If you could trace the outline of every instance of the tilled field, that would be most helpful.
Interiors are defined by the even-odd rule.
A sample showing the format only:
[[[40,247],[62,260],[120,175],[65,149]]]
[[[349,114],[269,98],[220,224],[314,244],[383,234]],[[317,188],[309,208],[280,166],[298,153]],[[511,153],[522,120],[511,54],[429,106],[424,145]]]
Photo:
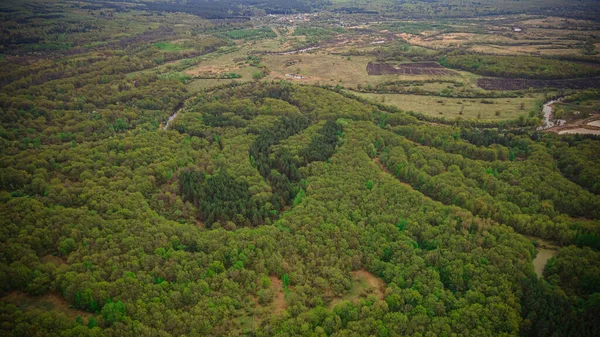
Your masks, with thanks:
[[[448,75],[453,73],[453,72],[436,63],[430,62],[414,63],[402,64],[395,66],[383,63],[377,63],[369,62],[366,68],[368,75],[374,76],[395,74],[400,75]]]
[[[579,89],[594,88],[600,88],[600,77],[595,77],[593,78],[570,79],[564,80],[544,80],[524,79],[502,78],[482,78],[478,79],[477,84],[480,87],[486,90],[526,90],[530,88],[538,89],[539,88]]]

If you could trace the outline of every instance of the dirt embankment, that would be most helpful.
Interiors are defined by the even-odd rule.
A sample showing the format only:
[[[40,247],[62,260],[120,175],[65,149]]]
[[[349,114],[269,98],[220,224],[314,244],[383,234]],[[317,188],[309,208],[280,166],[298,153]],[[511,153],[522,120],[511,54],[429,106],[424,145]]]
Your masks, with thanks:
[[[594,116],[584,119],[574,121],[564,125],[546,129],[547,132],[552,132],[557,133],[561,135],[570,134],[583,134],[600,135],[600,115],[594,115]]]

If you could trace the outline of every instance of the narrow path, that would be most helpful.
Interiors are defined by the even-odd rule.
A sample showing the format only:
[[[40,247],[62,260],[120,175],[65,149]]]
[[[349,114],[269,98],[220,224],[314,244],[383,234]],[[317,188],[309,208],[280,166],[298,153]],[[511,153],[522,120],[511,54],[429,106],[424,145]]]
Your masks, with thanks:
[[[419,194],[425,199],[429,201],[434,202],[438,204],[449,206],[453,206],[453,204],[447,205],[440,201],[434,199],[429,196],[418,190],[417,190],[408,183],[405,182],[401,180],[392,173],[379,159],[379,157],[375,157],[374,159],[373,157],[373,163],[375,163],[380,168],[382,172],[380,173],[384,174],[388,174],[401,185],[414,192]]]
[[[435,200],[419,191],[414,189],[411,185],[407,183],[402,181],[391,172],[380,160],[379,157],[375,157],[371,160],[382,170],[382,174],[387,174],[391,176],[393,178],[400,184],[405,187],[421,195],[426,199],[433,202],[440,203],[440,202]]]
[[[276,34],[278,39],[280,39],[282,37],[281,34],[278,29],[274,27],[270,27],[275,34]]]

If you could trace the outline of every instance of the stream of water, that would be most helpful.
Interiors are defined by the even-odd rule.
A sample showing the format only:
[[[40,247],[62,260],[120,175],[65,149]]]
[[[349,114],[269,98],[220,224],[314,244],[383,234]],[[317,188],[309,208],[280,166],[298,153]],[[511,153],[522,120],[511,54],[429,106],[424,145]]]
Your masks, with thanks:
[[[167,123],[164,125],[163,130],[167,130],[170,123],[170,122],[176,118],[178,114],[183,108],[179,108],[175,113],[170,116],[169,117]]]
[[[557,120],[552,118],[553,116],[553,104],[560,101],[562,99],[558,99],[549,101],[543,105],[544,123],[545,124],[537,128],[537,130],[543,130],[554,127],[555,126],[561,126],[565,124],[567,122],[564,120],[559,119]]]

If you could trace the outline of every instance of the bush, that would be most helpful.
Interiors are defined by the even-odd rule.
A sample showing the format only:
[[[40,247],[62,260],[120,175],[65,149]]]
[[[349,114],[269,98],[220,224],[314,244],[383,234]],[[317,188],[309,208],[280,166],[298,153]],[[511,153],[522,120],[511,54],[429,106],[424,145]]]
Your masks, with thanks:
[[[109,301],[102,309],[102,317],[104,321],[110,325],[114,324],[116,322],[120,322],[125,318],[126,314],[126,308],[124,304],[120,301],[114,302]]]

